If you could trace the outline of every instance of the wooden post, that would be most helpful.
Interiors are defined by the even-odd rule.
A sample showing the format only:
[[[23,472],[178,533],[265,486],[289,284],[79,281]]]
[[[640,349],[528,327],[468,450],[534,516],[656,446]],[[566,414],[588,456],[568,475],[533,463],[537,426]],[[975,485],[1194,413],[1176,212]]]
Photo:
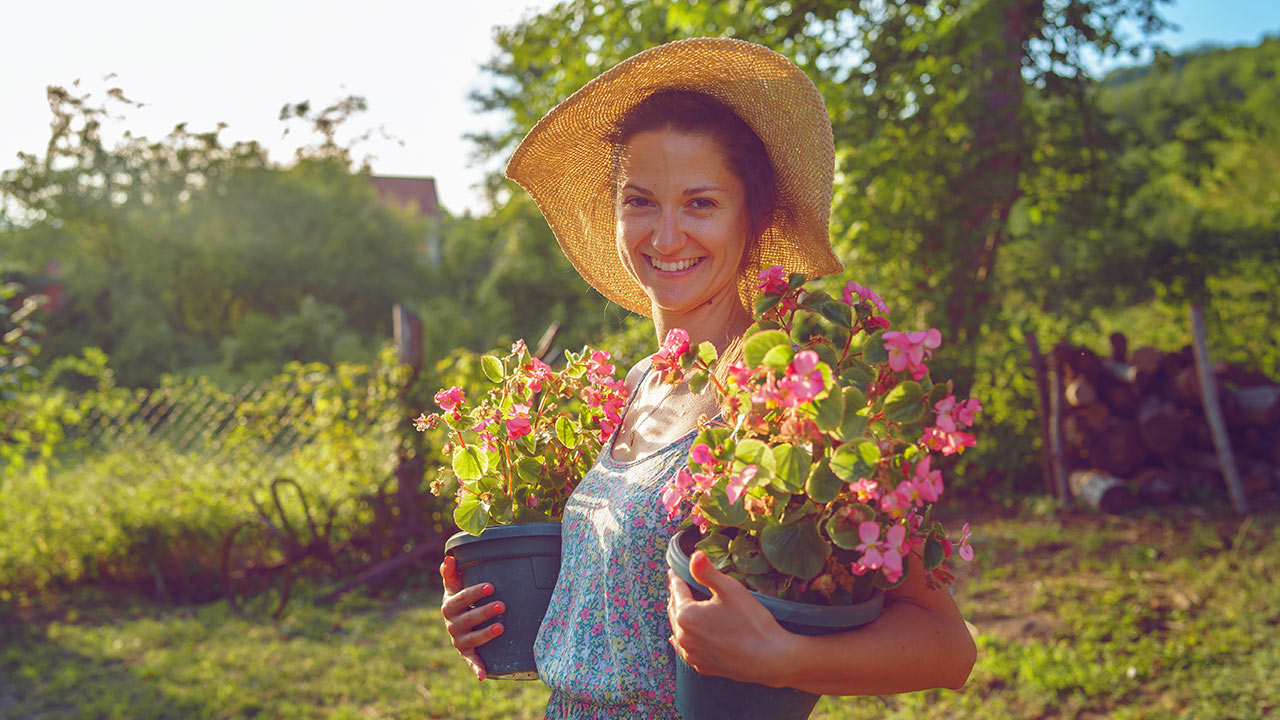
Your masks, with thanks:
[[[398,539],[402,544],[411,543],[419,533],[421,522],[419,511],[422,503],[421,484],[425,467],[425,459],[415,454],[401,442],[397,451],[397,466],[395,472],[397,480],[397,505],[399,510]],[[424,409],[407,406],[406,399],[419,377],[424,358],[423,337],[423,328],[421,319],[409,309],[397,304],[393,308],[393,332],[399,361],[413,369],[400,395],[405,421]]]
[[[1029,331],[1025,333],[1026,342],[1030,355],[1039,400],[1038,415],[1042,442],[1041,447],[1042,474],[1046,494],[1055,498],[1057,485],[1054,469],[1049,417],[1050,409],[1048,384],[1045,361],[1039,349],[1037,340],[1034,334]]]
[[[1199,305],[1192,303],[1190,309],[1190,316],[1194,355],[1206,420],[1210,428],[1213,442],[1222,470],[1223,477],[1234,506],[1239,514],[1246,515],[1249,511],[1248,504],[1226,430],[1208,353],[1203,320],[1203,310]]]

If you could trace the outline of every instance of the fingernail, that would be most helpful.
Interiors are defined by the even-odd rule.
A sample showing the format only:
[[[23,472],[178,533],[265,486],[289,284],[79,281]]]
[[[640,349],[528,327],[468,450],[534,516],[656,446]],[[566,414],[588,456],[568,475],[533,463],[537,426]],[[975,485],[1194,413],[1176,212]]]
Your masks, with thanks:
[[[503,626],[499,624],[494,624],[491,629],[491,634],[495,636],[500,635],[503,631]]]
[[[505,605],[501,602],[497,602],[493,604],[493,610],[494,614],[499,614],[505,611]]]
[[[494,587],[490,584],[485,584],[483,587],[483,593],[488,596],[494,592]]]

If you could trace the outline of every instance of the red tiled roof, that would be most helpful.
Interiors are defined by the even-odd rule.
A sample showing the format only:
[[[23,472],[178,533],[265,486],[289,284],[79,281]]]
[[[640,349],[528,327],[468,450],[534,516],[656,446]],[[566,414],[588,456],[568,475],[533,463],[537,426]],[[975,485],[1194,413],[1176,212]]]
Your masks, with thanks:
[[[399,205],[415,205],[420,217],[439,217],[438,198],[434,178],[428,177],[410,177],[370,176],[370,181],[382,197]]]

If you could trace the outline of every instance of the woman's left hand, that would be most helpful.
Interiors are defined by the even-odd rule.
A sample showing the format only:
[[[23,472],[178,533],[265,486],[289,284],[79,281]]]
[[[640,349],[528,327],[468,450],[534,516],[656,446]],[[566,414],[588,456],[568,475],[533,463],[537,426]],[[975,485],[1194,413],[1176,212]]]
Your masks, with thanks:
[[[670,599],[667,605],[672,632],[672,644],[678,654],[699,673],[778,687],[787,662],[789,645],[796,637],[782,628],[773,617],[740,582],[718,571],[702,551],[696,551],[690,559],[690,572],[695,580],[710,589],[713,597],[704,601],[696,600],[687,584],[669,570]]]

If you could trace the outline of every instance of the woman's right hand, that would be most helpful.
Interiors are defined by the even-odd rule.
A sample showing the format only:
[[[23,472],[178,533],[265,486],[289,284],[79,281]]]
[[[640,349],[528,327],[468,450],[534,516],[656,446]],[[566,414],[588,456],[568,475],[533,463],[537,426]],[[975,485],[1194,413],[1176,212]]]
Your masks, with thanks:
[[[495,623],[477,631],[476,626],[502,613],[506,607],[500,601],[479,605],[482,600],[495,592],[491,583],[484,583],[463,588],[461,576],[456,569],[456,558],[447,555],[440,567],[444,588],[441,610],[453,645],[472,668],[478,680],[484,680],[486,676],[485,668],[475,649],[501,634],[504,630],[502,623]],[[477,607],[469,609],[474,603]]]

